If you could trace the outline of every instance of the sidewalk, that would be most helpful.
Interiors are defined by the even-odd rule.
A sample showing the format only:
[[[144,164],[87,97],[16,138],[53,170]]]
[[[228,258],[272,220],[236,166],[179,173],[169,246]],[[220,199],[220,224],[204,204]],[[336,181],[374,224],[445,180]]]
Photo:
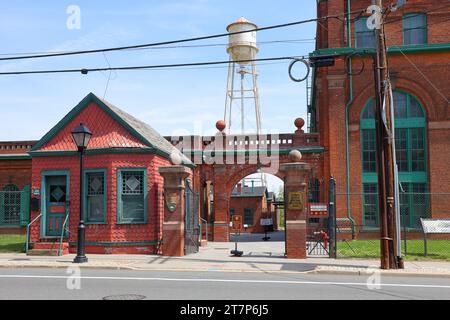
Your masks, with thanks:
[[[244,251],[244,257],[230,257],[230,250],[234,249],[234,243],[226,243],[214,242],[205,247],[201,248],[199,253],[183,257],[166,257],[154,255],[88,255],[89,262],[78,266],[85,268],[95,268],[124,269],[150,271],[216,271],[229,272],[306,273],[369,275],[368,268],[379,268],[379,260],[312,258],[305,260],[289,259],[283,258],[284,242],[278,242],[258,243],[257,247],[252,243],[239,243],[239,250]],[[58,257],[28,256],[24,254],[0,254],[0,267],[16,268],[33,267],[62,268],[72,266],[74,255],[69,255]],[[416,262],[406,261],[404,270],[379,270],[384,275],[412,275],[443,277],[450,277],[450,262],[434,262],[430,261]]]

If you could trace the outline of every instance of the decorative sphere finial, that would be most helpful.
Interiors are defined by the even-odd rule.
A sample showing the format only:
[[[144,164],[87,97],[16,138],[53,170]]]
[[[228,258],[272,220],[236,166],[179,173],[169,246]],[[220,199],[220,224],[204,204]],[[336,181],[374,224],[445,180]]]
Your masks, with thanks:
[[[178,165],[182,164],[182,158],[180,153],[176,151],[172,151],[174,152],[171,152],[170,157],[171,163],[174,165]]]
[[[304,132],[303,131],[302,129],[305,124],[305,120],[302,118],[297,118],[294,123],[297,128],[297,132],[298,131]]]
[[[292,162],[300,162],[302,159],[302,154],[299,150],[293,149],[295,150],[291,150],[289,154],[289,160]]]
[[[218,120],[216,123],[216,128],[221,132],[223,132],[225,130],[226,126],[226,124],[224,120]]]

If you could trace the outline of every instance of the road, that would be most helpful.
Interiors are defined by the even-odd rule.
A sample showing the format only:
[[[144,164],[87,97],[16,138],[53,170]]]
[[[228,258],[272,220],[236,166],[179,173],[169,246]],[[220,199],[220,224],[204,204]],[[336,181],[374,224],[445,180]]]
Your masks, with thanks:
[[[116,270],[82,269],[80,275],[73,271],[69,274],[66,269],[46,269],[42,268],[10,269],[0,269],[0,299],[53,299],[76,300],[81,299],[98,300],[111,296],[132,295],[127,298],[136,298],[136,294],[142,298],[154,300],[193,300],[216,299],[253,300],[276,299],[284,300],[303,299],[450,299],[450,278],[394,277],[382,276],[380,289],[367,287],[368,275],[361,276],[287,273],[273,273],[197,272],[175,272]],[[370,279],[377,279],[376,275]]]

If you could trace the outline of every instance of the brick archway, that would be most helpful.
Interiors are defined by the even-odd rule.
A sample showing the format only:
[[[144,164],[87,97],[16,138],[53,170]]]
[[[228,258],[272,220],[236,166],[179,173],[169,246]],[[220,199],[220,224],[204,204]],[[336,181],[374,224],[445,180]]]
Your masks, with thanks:
[[[323,155],[325,151],[320,142],[318,133],[305,133],[302,129],[305,122],[298,118],[295,122],[296,129],[295,133],[285,133],[255,136],[249,135],[226,135],[220,132],[213,136],[192,136],[170,137],[170,141],[196,164],[194,175],[196,191],[200,193],[202,201],[200,208],[207,212],[201,212],[201,217],[206,217],[209,223],[213,241],[229,241],[229,205],[230,197],[233,187],[242,179],[260,169],[264,172],[272,174],[283,179],[283,173],[279,170],[282,165],[291,162],[288,156],[291,150],[300,150],[303,155],[302,161],[308,163],[312,169],[312,176],[321,176],[323,171]],[[210,199],[211,193],[213,197],[213,212],[211,212]],[[210,163],[210,159],[214,159],[215,163]]]

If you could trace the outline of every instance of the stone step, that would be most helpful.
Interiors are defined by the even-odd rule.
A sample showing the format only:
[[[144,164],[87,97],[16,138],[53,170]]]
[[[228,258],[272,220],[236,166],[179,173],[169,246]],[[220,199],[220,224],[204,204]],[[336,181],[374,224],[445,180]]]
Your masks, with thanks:
[[[28,255],[33,256],[58,256],[59,251],[60,247],[60,243],[58,242],[38,242],[40,243],[36,243],[32,244],[31,248],[28,252]],[[66,255],[69,254],[69,243],[67,242],[63,242],[61,247],[62,253],[62,255]]]
[[[33,250],[29,250],[27,255],[32,256],[58,256],[58,249],[31,249]],[[64,252],[63,253],[64,255]]]

